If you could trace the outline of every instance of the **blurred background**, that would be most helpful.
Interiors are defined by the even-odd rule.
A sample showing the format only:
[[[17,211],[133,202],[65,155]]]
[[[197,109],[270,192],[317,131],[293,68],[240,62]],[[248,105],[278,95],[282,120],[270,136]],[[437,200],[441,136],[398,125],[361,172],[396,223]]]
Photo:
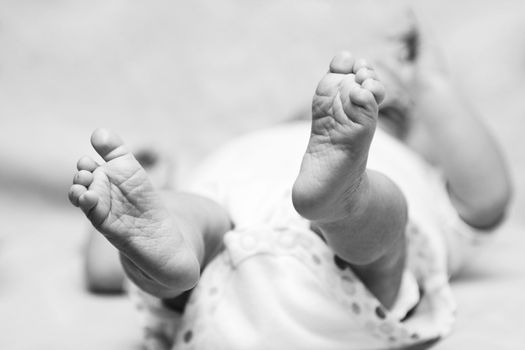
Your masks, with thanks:
[[[99,126],[115,129],[133,147],[151,146],[163,150],[175,162],[175,178],[182,178],[203,156],[232,137],[286,120],[308,109],[314,88],[334,53],[344,48],[363,53],[388,35],[387,28],[402,24],[398,15],[410,1],[306,0],[195,0],[184,2],[161,0],[138,2],[119,0],[0,0],[0,349],[140,349],[139,322],[131,303],[124,297],[99,297],[88,294],[83,286],[81,250],[85,242],[87,224],[81,213],[68,205],[67,194],[79,155],[94,154],[89,145],[89,134]],[[458,321],[453,334],[434,348],[518,349],[524,347],[523,318],[525,311],[525,261],[523,254],[525,239],[525,42],[525,3],[521,0],[414,0],[412,5],[427,23],[432,27],[466,96],[477,106],[506,153],[515,184],[516,196],[507,221],[496,236],[490,251],[484,252],[454,286],[459,305]]]

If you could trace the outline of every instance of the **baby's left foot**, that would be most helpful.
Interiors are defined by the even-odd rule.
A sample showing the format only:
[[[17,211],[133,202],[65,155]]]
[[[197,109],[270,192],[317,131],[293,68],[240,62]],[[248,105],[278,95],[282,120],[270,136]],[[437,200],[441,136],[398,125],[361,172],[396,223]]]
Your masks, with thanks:
[[[365,60],[356,60],[351,54],[343,52],[332,59],[329,72],[321,79],[313,99],[311,136],[303,160],[300,172],[293,187],[293,199],[295,208],[304,217],[313,221],[324,220],[334,220],[343,217],[355,202],[353,196],[359,187],[366,169],[369,148],[375,131],[378,114],[378,104],[383,100],[385,93],[383,86],[377,79],[375,72]]]

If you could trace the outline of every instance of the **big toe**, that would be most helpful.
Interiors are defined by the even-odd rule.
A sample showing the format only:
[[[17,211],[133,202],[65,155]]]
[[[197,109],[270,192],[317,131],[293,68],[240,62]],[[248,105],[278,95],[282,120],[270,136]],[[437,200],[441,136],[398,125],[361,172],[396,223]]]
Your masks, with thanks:
[[[347,51],[343,51],[334,56],[330,64],[330,68],[329,69],[331,73],[343,74],[347,74],[352,73],[355,63],[355,59],[353,55]]]
[[[130,152],[125,146],[121,138],[115,133],[107,129],[99,128],[92,133],[91,139],[91,143],[97,152],[105,161],[109,161],[118,157],[120,157]]]

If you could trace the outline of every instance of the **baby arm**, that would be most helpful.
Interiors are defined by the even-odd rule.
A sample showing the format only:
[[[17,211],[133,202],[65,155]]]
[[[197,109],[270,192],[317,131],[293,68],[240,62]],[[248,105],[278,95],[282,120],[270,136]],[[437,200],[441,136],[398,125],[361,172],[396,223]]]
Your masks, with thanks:
[[[506,164],[499,148],[491,134],[480,119],[477,111],[458,90],[447,70],[439,52],[433,42],[429,41],[428,34],[422,38],[419,47],[419,53],[416,64],[415,89],[415,121],[413,141],[418,149],[443,170],[451,200],[458,213],[467,224],[482,229],[490,229],[499,223],[504,216],[511,197],[511,184]]]
[[[444,173],[452,203],[464,221],[475,227],[482,228],[491,228],[500,222],[504,215],[511,197],[511,186],[507,169],[500,151],[491,135],[464,98],[460,97],[451,83],[440,79],[432,79],[425,87],[418,97],[416,112],[420,115],[430,143],[434,144],[431,156]]]

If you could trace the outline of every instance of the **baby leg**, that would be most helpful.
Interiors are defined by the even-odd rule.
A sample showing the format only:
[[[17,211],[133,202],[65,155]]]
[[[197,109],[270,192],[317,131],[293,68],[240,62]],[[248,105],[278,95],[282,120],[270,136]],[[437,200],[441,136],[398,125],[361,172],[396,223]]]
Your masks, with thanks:
[[[100,129],[94,132],[91,138],[92,145],[105,162],[100,165],[90,158],[84,157],[78,163],[78,172],[69,193],[70,202],[82,209],[95,228],[121,253],[121,261],[127,274],[139,287],[156,296],[164,298],[171,298],[193,287],[198,281],[201,267],[210,252],[216,251],[221,235],[229,229],[230,221],[225,211],[215,203],[203,198],[187,194],[172,194],[170,204],[155,190],[144,169],[115,134],[106,130]]]
[[[374,134],[378,115],[378,106],[385,94],[383,86],[377,79],[375,72],[364,60],[357,60],[348,53],[341,53],[332,60],[329,72],[320,82],[313,100],[311,136],[293,191],[293,202],[297,211],[319,229],[329,245],[339,257],[348,262],[374,295],[387,307],[392,306],[397,296],[405,261],[405,238],[404,234],[407,218],[406,202],[403,195],[395,184],[383,174],[366,169],[369,148]]]

